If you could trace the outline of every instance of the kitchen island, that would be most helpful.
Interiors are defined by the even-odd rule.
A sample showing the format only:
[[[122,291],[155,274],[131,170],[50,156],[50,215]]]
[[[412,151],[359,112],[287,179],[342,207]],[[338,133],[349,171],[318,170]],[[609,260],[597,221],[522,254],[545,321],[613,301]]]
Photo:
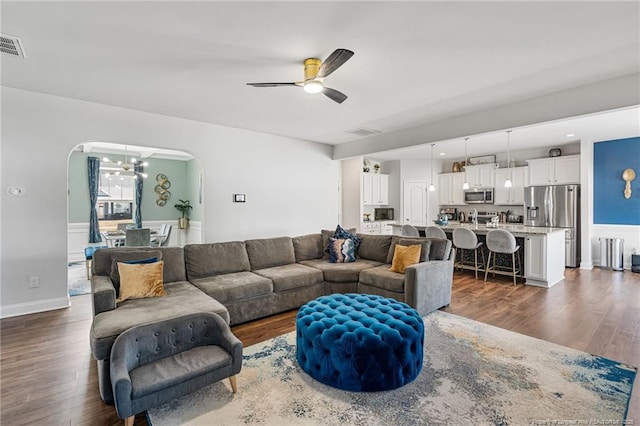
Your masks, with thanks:
[[[523,260],[525,284],[547,288],[551,287],[564,279],[565,239],[565,228],[530,227],[519,224],[499,224],[497,228],[484,225],[476,225],[469,223],[463,223],[452,221],[445,225],[434,225],[446,232],[448,238],[452,240],[452,234],[455,228],[464,227],[470,229],[478,236],[479,241],[485,241],[486,234],[493,229],[503,229],[512,233],[520,247],[519,254]],[[394,235],[400,235],[402,225],[393,225]],[[415,226],[423,234],[426,226]]]

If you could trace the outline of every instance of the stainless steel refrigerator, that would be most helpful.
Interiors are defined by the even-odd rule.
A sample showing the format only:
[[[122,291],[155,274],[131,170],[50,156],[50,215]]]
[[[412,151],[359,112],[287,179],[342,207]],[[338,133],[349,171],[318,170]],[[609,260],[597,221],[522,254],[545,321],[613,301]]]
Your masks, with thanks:
[[[566,228],[565,243],[565,265],[569,267],[578,267],[580,260],[580,185],[557,185],[553,186],[533,186],[525,188],[525,209],[524,226]]]

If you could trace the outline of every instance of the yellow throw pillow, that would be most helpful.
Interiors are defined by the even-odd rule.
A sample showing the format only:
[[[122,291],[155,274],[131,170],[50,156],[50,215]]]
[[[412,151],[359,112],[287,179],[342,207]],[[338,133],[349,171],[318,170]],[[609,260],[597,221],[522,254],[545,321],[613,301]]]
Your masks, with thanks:
[[[399,244],[395,246],[394,254],[390,271],[404,274],[406,267],[415,264],[419,263],[421,252],[421,245],[415,245],[403,246]]]
[[[120,277],[120,289],[119,296],[116,302],[119,303],[128,299],[133,299],[162,296],[166,295],[163,284],[163,271],[164,261],[158,261],[158,262],[146,264],[131,264],[120,262],[117,263]]]

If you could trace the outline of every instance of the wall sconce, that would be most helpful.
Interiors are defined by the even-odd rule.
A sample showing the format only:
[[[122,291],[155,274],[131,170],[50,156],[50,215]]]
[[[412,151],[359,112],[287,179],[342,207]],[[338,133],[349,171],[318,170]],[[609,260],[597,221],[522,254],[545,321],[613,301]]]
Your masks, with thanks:
[[[626,183],[624,191],[624,195],[625,199],[629,199],[630,198],[632,193],[631,186],[631,181],[633,181],[634,180],[636,175],[634,170],[630,168],[627,168],[622,174],[622,178]]]

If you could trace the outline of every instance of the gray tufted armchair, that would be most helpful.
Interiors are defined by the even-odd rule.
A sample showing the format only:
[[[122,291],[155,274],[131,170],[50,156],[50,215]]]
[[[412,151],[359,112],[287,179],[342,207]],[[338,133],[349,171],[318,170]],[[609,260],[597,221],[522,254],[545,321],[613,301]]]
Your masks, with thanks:
[[[237,390],[235,376],[240,372],[242,363],[242,344],[231,332],[230,328],[219,315],[211,313],[197,313],[132,328],[121,334],[114,343],[111,354],[111,379],[117,415],[125,421],[125,425],[133,425],[134,415],[194,391],[225,378],[229,378],[233,393]]]

